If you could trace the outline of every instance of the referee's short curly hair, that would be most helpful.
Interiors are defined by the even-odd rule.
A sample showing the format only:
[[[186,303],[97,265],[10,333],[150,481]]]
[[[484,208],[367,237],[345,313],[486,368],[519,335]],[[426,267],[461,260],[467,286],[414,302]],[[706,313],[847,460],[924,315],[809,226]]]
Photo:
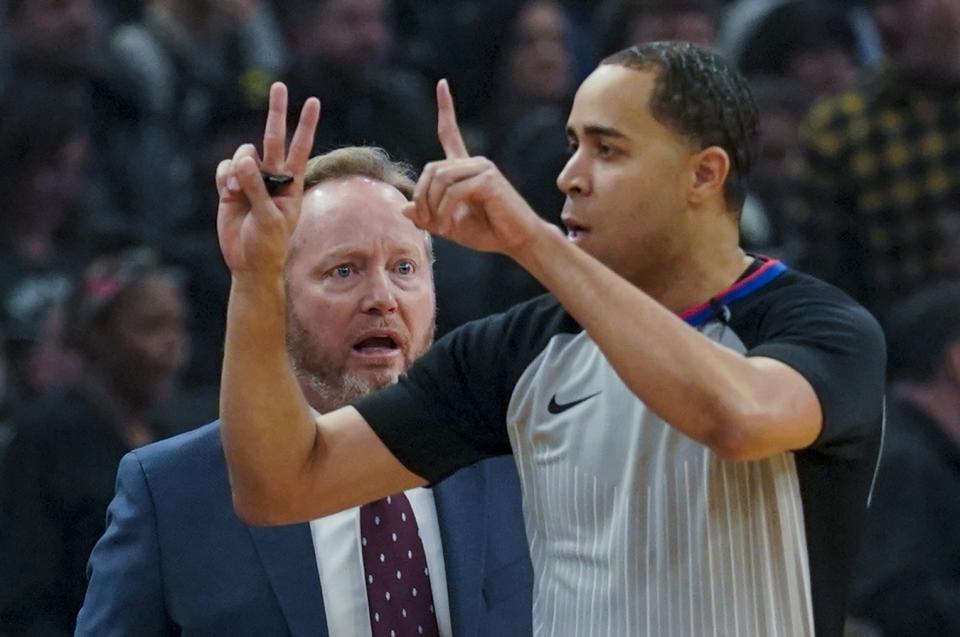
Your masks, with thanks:
[[[647,43],[627,48],[605,58],[600,65],[618,65],[633,69],[654,71],[657,77],[650,105],[651,113],[663,125],[687,137],[701,148],[717,146],[725,150],[730,157],[731,166],[725,189],[725,197],[729,210],[740,211],[746,195],[746,181],[756,156],[759,138],[758,111],[745,78],[718,54],[687,42],[665,41]]]

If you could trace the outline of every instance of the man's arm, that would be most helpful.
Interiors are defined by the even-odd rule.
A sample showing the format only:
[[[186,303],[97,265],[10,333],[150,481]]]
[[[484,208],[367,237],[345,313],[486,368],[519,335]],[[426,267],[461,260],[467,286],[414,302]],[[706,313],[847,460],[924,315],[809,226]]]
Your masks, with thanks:
[[[285,349],[284,297],[282,280],[278,278],[272,284],[235,278],[231,289],[221,389],[222,438],[229,467],[235,509],[240,517],[251,524],[280,524],[306,520],[325,515],[423,484],[425,480],[403,468],[353,406],[314,418],[301,391]]]
[[[287,523],[314,518],[422,484],[425,480],[408,471],[394,458],[355,409],[344,408],[315,420],[298,384],[286,351],[285,317],[286,305],[283,274],[289,240],[300,213],[304,173],[319,115],[319,101],[307,100],[288,152],[286,148],[286,88],[280,83],[272,87],[261,161],[252,145],[242,145],[232,159],[223,161],[217,169],[218,205],[218,234],[223,254],[232,275],[221,387],[221,434],[228,463],[235,508],[239,516],[251,524]],[[295,181],[272,196],[267,193],[260,171],[293,176]]]
[[[165,612],[155,511],[142,468],[136,456],[131,453],[124,456],[118,468],[116,494],[107,511],[107,530],[93,550],[88,565],[88,585],[85,599],[77,619],[76,636],[92,636],[103,637],[145,634],[156,636],[179,634]]]

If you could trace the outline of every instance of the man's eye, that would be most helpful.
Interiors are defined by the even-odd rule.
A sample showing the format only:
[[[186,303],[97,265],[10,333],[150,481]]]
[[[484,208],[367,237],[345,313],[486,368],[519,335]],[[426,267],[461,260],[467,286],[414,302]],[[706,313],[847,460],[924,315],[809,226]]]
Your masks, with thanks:
[[[397,266],[397,272],[403,275],[409,275],[413,273],[415,269],[413,264],[408,261],[402,261]]]
[[[567,148],[569,153],[572,154],[576,152],[578,148],[578,144],[575,142],[571,140],[572,141],[568,141]]]
[[[598,144],[598,154],[602,157],[609,157],[613,155],[614,149],[610,146],[606,144]]]
[[[353,267],[349,265],[340,265],[333,270],[337,277],[342,278],[348,278],[353,272]]]

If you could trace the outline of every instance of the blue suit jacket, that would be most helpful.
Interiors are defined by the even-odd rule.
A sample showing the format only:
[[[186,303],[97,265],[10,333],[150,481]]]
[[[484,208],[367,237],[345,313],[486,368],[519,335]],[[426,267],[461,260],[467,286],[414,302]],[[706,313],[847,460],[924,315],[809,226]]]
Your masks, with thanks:
[[[314,551],[308,523],[264,528],[244,525],[234,514],[218,422],[132,452],[123,457],[118,471],[116,495],[108,510],[106,532],[91,554],[88,570],[90,579],[84,604],[78,618],[77,634],[100,637],[176,635],[191,636],[328,636]],[[532,570],[522,520],[519,484],[511,457],[501,457],[462,470],[433,488],[443,546],[454,635],[531,635]]]

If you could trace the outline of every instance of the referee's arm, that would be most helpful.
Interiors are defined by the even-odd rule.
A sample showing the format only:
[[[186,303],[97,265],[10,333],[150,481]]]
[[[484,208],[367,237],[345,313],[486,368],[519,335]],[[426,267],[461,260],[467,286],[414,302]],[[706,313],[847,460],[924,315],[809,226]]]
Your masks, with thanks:
[[[728,459],[751,460],[810,446],[820,434],[823,419],[820,400],[808,380],[788,365],[772,358],[744,356],[709,339],[636,287],[557,233],[545,233],[518,261],[544,284],[592,337],[628,388],[667,423]]]

